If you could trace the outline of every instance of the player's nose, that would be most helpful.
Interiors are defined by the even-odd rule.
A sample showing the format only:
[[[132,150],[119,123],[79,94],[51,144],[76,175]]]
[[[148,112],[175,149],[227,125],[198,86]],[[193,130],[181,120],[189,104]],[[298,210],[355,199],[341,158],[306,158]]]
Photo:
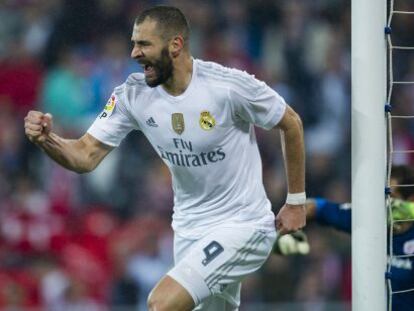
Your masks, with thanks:
[[[131,58],[136,59],[137,59],[143,56],[142,50],[137,46],[134,46],[131,52]]]

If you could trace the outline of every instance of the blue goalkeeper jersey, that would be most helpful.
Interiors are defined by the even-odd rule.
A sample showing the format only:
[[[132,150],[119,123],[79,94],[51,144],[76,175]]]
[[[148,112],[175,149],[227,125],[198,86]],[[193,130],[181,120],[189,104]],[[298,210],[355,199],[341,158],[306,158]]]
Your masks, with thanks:
[[[414,311],[414,272],[413,268],[414,262],[414,257],[402,258],[393,257],[392,261],[388,255],[388,260],[391,261],[391,276],[392,292],[413,289],[413,291],[404,293],[397,293],[392,295],[392,311]],[[330,202],[324,199],[316,199],[316,220],[319,224],[331,226],[339,230],[351,233],[351,203],[339,204]],[[402,234],[394,235],[393,240],[393,250],[394,256],[409,255],[414,255],[414,226]],[[389,247],[386,248],[389,256]]]

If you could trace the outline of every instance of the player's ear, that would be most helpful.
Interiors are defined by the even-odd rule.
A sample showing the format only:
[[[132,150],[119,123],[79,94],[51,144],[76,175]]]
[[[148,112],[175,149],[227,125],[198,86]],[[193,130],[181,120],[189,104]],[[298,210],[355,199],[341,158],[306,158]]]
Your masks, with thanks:
[[[171,41],[169,47],[170,54],[175,58],[179,56],[184,47],[184,40],[182,36],[175,36]]]

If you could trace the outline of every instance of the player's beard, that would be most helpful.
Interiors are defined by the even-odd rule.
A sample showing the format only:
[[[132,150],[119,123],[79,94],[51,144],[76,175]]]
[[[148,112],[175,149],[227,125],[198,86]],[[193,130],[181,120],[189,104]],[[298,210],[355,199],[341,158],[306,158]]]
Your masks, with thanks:
[[[173,73],[173,67],[172,60],[169,54],[168,48],[164,47],[161,52],[159,59],[155,60],[151,65],[154,71],[153,77],[145,76],[145,80],[148,86],[155,87],[166,82],[172,77]]]

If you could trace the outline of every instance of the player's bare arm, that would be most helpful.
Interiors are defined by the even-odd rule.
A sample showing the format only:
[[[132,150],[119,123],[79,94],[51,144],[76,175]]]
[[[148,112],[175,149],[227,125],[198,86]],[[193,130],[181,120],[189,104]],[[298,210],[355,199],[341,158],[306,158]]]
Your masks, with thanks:
[[[288,189],[288,198],[286,203],[280,210],[276,218],[276,226],[280,234],[291,232],[298,230],[305,226],[306,222],[305,195],[305,153],[303,128],[301,120],[297,113],[291,107],[287,106],[285,113],[281,120],[276,127],[281,133],[281,140],[287,179]]]
[[[46,154],[59,164],[68,169],[80,173],[85,173],[93,170],[113,148],[102,143],[87,133],[78,139],[65,139],[52,132],[52,116],[38,111],[30,111],[27,115],[24,120],[25,133],[29,140],[34,143],[47,153]]]

